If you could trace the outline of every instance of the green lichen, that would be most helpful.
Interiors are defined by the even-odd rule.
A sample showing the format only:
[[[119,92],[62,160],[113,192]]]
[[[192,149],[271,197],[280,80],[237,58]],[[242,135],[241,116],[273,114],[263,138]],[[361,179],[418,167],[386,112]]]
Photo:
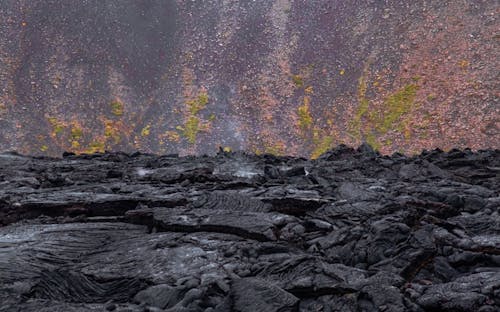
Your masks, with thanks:
[[[55,134],[57,135],[63,132],[64,128],[64,126],[62,125],[55,125],[53,129]]]
[[[197,135],[200,130],[200,121],[198,117],[194,116],[190,116],[183,127],[181,127],[182,131],[182,135],[187,139],[189,143],[193,144],[197,143],[196,142]]]
[[[124,106],[122,102],[118,100],[114,100],[116,101],[112,101],[110,105],[111,105],[111,110],[113,115],[118,116],[118,117],[123,115],[124,111]]]
[[[202,92],[194,99],[186,102],[187,105],[190,113],[194,115],[198,114],[201,110],[205,108],[208,103],[209,99],[208,96],[206,92]]]
[[[49,149],[47,145],[43,145],[40,147],[40,151],[45,152]]]
[[[190,116],[185,123],[184,126],[178,126],[176,130],[180,131],[181,135],[187,139],[190,144],[194,144],[196,143],[196,139],[198,134],[201,129],[200,124],[200,120],[198,117],[194,116]]]
[[[152,126],[148,125],[144,127],[141,131],[141,135],[142,137],[146,137],[150,135],[150,131],[151,127]]]
[[[369,101],[365,98],[359,102],[359,105],[357,110],[352,121],[351,120],[352,135],[358,139],[361,137],[361,126],[363,117],[368,113],[369,113]]]
[[[284,148],[282,145],[276,144],[269,144],[264,147],[264,152],[265,154],[269,154],[277,156],[282,156],[284,153]]]
[[[63,132],[65,127],[64,126],[57,118],[53,117],[49,117],[48,120],[52,127],[52,130],[55,135],[57,135]]]
[[[334,138],[331,136],[325,136],[320,139],[316,141],[316,145],[310,156],[312,160],[313,159],[317,159],[320,156],[326,152],[331,148],[332,148],[334,142]]]
[[[382,145],[377,139],[391,130],[404,134],[405,139],[409,139],[411,134],[407,126],[407,122],[403,117],[413,109],[418,87],[416,84],[408,84],[387,97],[380,108],[376,109],[370,109],[370,102],[365,96],[367,89],[366,78],[364,74],[359,80],[358,95],[359,105],[351,123],[351,132],[354,137],[358,139],[364,138],[367,143],[378,151]],[[393,141],[387,141],[384,145],[391,144]]]
[[[77,126],[73,126],[71,129],[71,138],[73,141],[77,141],[81,139],[83,135],[83,130]]]
[[[83,136],[83,131],[79,126],[75,125],[74,124],[71,128],[70,133],[70,138],[71,148],[74,149],[79,149],[81,145],[80,142]]]
[[[380,150],[381,146],[376,136],[373,132],[370,132],[366,134],[365,139],[366,143],[371,146],[374,150]]]
[[[303,78],[299,75],[292,75],[292,80],[296,87],[299,88],[303,87],[304,85],[304,83]]]
[[[391,95],[384,101],[383,110],[380,118],[374,121],[376,130],[382,134],[386,133],[390,130],[396,128],[400,131],[404,126],[400,120],[402,116],[410,111],[414,103],[418,86],[414,84],[409,84]]]
[[[362,74],[358,80],[358,88],[357,93],[358,103],[358,107],[353,119],[350,124],[350,128],[352,136],[359,140],[362,134],[362,126],[361,128],[363,118],[366,114],[370,113],[369,108],[369,101],[366,96],[368,85],[369,63],[366,63]]]
[[[312,123],[313,123],[313,119],[309,109],[309,106],[304,104],[304,105],[299,106],[297,112],[299,119],[298,124],[301,130],[305,131],[306,130],[311,127]]]
[[[105,143],[100,141],[94,141],[90,143],[88,148],[84,151],[87,153],[93,153],[104,152],[105,148]]]
[[[119,131],[119,130],[116,126],[116,124],[111,121],[108,120],[104,122],[105,129],[104,127],[104,137],[107,139],[113,139],[114,143],[117,144],[121,141],[121,137]]]
[[[209,98],[207,92],[203,91],[198,94],[198,96],[194,99],[186,101],[186,106],[187,104],[189,114],[184,125],[176,127],[179,132],[179,134],[186,138],[190,144],[195,144],[197,137],[198,133],[203,129],[202,124],[200,119],[198,116],[201,110],[205,109],[209,101]],[[215,120],[215,115],[211,114],[209,117],[209,122]]]

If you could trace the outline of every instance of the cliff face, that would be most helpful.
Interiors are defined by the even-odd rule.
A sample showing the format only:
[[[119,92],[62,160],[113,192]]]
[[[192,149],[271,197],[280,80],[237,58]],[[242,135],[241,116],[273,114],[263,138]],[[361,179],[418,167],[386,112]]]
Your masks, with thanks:
[[[432,147],[500,147],[500,106],[498,99],[498,5],[496,1],[389,0],[385,1],[276,0],[160,1],[131,0],[117,1],[7,1],[0,2],[0,150],[19,150],[24,153],[58,155],[64,150],[91,152],[106,150],[139,150],[158,153],[212,153],[218,146],[269,153],[316,156],[337,143],[357,144],[364,141],[386,153],[397,151],[413,152]]]

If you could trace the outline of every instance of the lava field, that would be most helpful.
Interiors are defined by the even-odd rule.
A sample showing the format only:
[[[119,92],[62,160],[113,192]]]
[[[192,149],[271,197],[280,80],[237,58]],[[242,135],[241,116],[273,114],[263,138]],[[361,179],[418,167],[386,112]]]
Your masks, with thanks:
[[[314,159],[221,152],[214,156],[189,156],[110,153],[83,155],[65,154],[62,158],[30,157],[14,153],[0,153],[0,311],[246,311],[250,312],[285,311],[500,311],[500,150],[431,150],[412,157],[399,154],[382,156],[365,144],[356,149],[341,145]]]

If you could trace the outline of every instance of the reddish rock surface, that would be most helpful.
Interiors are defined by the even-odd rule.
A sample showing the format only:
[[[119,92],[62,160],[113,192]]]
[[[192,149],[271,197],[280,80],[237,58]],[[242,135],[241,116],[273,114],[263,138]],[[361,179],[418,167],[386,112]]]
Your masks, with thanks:
[[[328,148],[340,143],[355,145],[364,141],[386,153],[397,151],[412,153],[422,149],[464,147],[476,149],[500,147],[499,60],[499,2],[486,0],[428,1],[338,1],[272,0],[242,1],[230,0],[208,1],[93,1],[71,2],[48,0],[44,1],[1,1],[0,11],[0,150],[17,150],[23,153],[57,155],[63,151],[88,152],[115,150],[190,154],[215,152],[219,146],[252,151],[316,157]]]

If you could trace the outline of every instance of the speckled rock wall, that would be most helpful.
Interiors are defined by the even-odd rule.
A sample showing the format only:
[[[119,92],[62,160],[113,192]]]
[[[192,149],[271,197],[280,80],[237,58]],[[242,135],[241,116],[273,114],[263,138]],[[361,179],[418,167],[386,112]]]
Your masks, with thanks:
[[[330,0],[223,0],[195,1],[129,0],[47,1],[3,0],[0,8],[0,150],[16,150],[23,153],[57,155],[63,151],[88,152],[115,150],[189,154],[212,153],[219,147],[315,157],[330,147],[340,143],[355,145],[365,141],[385,153],[400,151],[411,153],[427,148],[471,147],[476,148],[500,148],[499,57],[499,6],[497,1],[483,0],[350,1]]]

